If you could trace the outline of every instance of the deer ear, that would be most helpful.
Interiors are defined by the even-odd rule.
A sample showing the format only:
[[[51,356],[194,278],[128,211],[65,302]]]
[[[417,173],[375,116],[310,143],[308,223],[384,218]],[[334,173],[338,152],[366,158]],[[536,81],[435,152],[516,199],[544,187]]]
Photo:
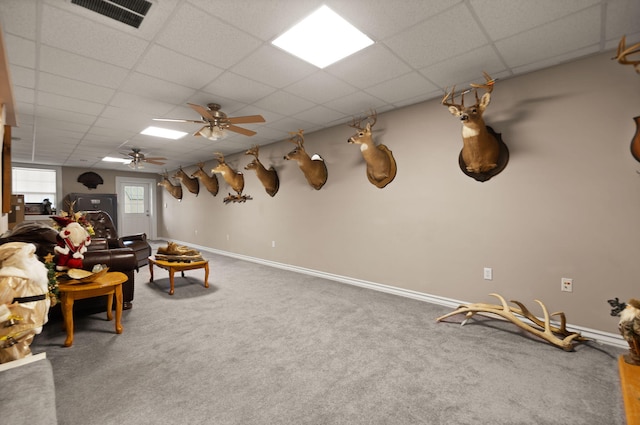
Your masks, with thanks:
[[[483,110],[489,105],[491,96],[490,93],[485,93],[482,97],[480,102],[479,107]]]
[[[459,116],[460,114],[460,110],[455,106],[449,106],[448,108],[451,114],[453,114],[455,116]]]

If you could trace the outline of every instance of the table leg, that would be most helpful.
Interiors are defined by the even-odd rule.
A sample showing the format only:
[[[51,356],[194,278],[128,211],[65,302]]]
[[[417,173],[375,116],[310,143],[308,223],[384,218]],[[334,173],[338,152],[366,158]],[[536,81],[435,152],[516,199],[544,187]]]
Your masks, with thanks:
[[[121,324],[122,310],[123,305],[122,301],[123,299],[122,288],[122,284],[116,286],[115,291],[116,304],[115,325],[116,333],[120,335],[123,331],[123,328]],[[109,310],[112,308],[110,304]]]
[[[205,271],[204,286],[206,288],[210,287],[209,286],[208,280],[209,272],[209,266],[207,261],[204,266]]]
[[[173,295],[174,293],[174,275],[175,271],[173,267],[169,268],[170,287],[169,295]]]
[[[67,294],[64,294],[62,301],[62,308],[63,316],[66,332],[66,338],[64,343],[64,347],[70,347],[73,343],[73,334],[74,330],[73,317],[73,311],[74,299]]]
[[[113,320],[113,315],[112,311],[113,307],[113,298],[114,294],[113,293],[109,293],[108,295],[107,293],[107,320],[109,321]]]
[[[149,266],[150,278],[150,282],[153,282],[154,278],[153,273],[153,263],[151,262],[149,262]]]

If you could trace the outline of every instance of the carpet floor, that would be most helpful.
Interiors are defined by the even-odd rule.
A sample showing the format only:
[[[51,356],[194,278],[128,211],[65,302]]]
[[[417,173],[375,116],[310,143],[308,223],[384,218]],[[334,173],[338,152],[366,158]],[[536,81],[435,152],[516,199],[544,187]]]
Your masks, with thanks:
[[[624,350],[591,342],[580,344],[574,352],[564,351],[519,330],[513,324],[480,316],[460,327],[461,316],[437,324],[434,320],[452,309],[203,251],[210,264],[209,288],[203,288],[203,269],[176,274],[175,295],[169,296],[168,272],[154,267],[154,282],[149,282],[149,271],[146,267],[136,274],[134,308],[123,313],[124,334],[116,335],[105,313],[76,317],[74,345],[63,349],[65,334],[59,322],[51,321],[32,343],[33,353],[46,352],[54,368],[58,422],[63,425],[214,424],[218,425],[289,424],[398,424],[623,425],[625,421],[616,359]],[[154,241],[154,249],[165,243]]]

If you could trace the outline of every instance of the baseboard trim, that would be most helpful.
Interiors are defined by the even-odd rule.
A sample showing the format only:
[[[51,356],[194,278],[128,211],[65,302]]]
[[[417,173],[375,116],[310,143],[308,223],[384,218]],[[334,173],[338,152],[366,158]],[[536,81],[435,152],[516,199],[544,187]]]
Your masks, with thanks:
[[[446,307],[455,308],[463,304],[469,304],[470,302],[448,298],[373,282],[320,271],[273,261],[216,249],[187,242],[172,240],[173,242],[216,254],[290,271],[351,285],[396,295]],[[567,324],[567,329],[573,332],[578,332],[584,337],[595,340],[598,343],[623,348],[628,348],[628,345],[621,335],[575,325]],[[558,323],[551,322],[555,325]]]

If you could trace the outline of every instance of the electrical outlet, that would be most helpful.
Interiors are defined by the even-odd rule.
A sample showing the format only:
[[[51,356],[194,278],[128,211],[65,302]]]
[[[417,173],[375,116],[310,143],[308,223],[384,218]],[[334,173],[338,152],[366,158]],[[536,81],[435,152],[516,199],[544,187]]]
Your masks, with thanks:
[[[572,292],[573,290],[573,280],[569,278],[562,278],[561,281],[561,291],[566,292]]]
[[[483,273],[484,279],[487,280],[492,280],[492,268],[485,267]]]

